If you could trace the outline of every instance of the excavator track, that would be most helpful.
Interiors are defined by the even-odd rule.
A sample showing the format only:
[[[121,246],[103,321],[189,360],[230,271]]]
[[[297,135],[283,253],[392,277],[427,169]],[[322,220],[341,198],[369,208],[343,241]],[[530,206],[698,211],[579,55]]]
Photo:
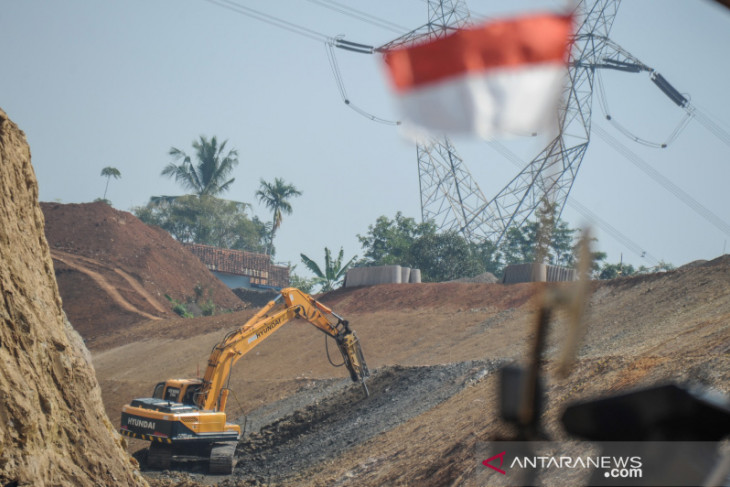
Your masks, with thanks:
[[[170,468],[172,457],[172,450],[171,446],[152,442],[147,453],[147,464],[148,468],[160,470],[165,470]]]
[[[229,443],[215,444],[211,450],[209,464],[209,473],[223,475],[228,475],[232,473],[235,465],[234,458],[237,443]]]

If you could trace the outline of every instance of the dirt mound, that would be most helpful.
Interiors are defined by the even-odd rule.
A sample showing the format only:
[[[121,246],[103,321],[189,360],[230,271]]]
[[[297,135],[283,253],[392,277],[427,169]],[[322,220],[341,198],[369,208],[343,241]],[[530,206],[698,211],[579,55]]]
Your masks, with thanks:
[[[484,308],[487,304],[494,308],[518,308],[532,298],[537,287],[528,283],[508,286],[480,283],[447,282],[443,283],[388,284],[350,289],[342,288],[321,296],[321,301],[343,312],[366,312],[419,310],[460,311]]]
[[[0,423],[0,485],[145,485],[123,448],[121,438],[114,430],[105,415],[100,392],[88,354],[80,338],[64,318],[48,245],[43,233],[43,215],[38,204],[38,188],[30,162],[30,151],[23,134],[0,109],[0,256],[0,320]]]
[[[359,384],[350,386],[268,425],[244,440],[237,449],[238,467],[228,485],[238,485],[244,482],[287,483],[296,479],[305,480],[301,475],[310,465],[324,461],[335,451],[344,454],[352,447],[390,430],[429,410],[458,393],[461,389],[496,370],[497,362],[465,362],[455,364],[415,367],[388,366],[376,371],[367,383],[371,396],[365,397]]]
[[[465,277],[453,280],[448,282],[480,283],[497,283],[501,280],[493,274],[489,272],[486,272],[473,277]]]
[[[203,301],[211,299],[219,309],[241,309],[243,305],[230,290],[211,274],[201,262],[163,230],[145,225],[132,214],[117,210],[102,202],[82,204],[41,203],[46,222],[46,237],[50,246],[65,312],[92,349],[97,338],[117,329],[139,321],[173,316],[173,304],[166,296],[183,303],[196,298]]]

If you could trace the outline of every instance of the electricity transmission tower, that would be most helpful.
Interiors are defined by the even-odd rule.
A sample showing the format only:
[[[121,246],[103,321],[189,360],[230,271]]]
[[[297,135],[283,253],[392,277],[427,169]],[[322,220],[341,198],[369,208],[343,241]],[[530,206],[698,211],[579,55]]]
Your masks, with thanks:
[[[435,222],[440,231],[457,231],[471,241],[489,241],[498,246],[510,227],[523,225],[545,201],[555,210],[555,223],[561,215],[590,142],[594,85],[599,87],[599,99],[606,107],[598,72],[603,69],[633,73],[648,72],[651,80],[672,101],[686,112],[686,116],[667,141],[672,141],[693,117],[730,146],[730,135],[697,109],[660,74],[640,61],[608,37],[620,4],[620,0],[579,0],[573,15],[578,26],[569,58],[568,80],[557,115],[559,129],[557,134],[535,158],[531,161],[491,199],[486,198],[448,137],[433,138],[426,144],[417,144],[417,154],[422,220]],[[358,52],[372,53],[414,43],[419,40],[441,37],[466,25],[471,17],[463,0],[427,0],[429,19],[427,23],[378,48],[338,40],[336,46]],[[690,207],[723,231],[730,235],[730,226],[719,217],[689,198]],[[662,148],[667,145],[650,143],[629,133],[606,113],[608,119],[617,129],[637,142]],[[495,147],[505,155],[508,151],[495,142]],[[679,190],[668,188],[676,195]],[[607,139],[599,129],[597,134]]]
[[[554,206],[558,217],[562,212],[590,140],[590,128],[593,81],[596,67],[604,63],[604,52],[610,44],[608,35],[621,0],[580,0],[575,14],[580,26],[575,37],[569,61],[569,82],[559,114],[559,134],[500,191],[491,200],[487,200],[448,138],[434,139],[427,145],[418,145],[417,149],[422,215],[423,220],[434,220],[441,231],[457,230],[470,240],[500,242],[511,225],[523,225],[545,198]],[[463,0],[428,0],[429,22],[380,48],[387,49],[411,43],[419,39],[440,37],[466,24],[470,17]],[[621,62],[616,62],[611,68],[621,69]]]
[[[488,202],[484,195],[448,137],[439,139],[433,138],[426,144],[417,144],[417,153],[422,220],[435,222],[438,228],[443,231],[459,231],[469,240],[482,240],[490,238],[492,233],[490,228],[491,220],[489,213],[484,211]],[[429,19],[427,23],[382,46],[377,50],[384,50],[406,45],[425,38],[439,38],[462,27],[468,23],[470,16],[464,0],[428,0],[428,15]]]
[[[563,97],[564,104],[559,111],[559,132],[536,157],[515,176],[484,208],[493,210],[499,216],[493,224],[492,242],[498,243],[511,225],[522,225],[545,199],[554,206],[557,217],[561,214],[590,141],[592,98],[596,65],[602,64],[608,44],[608,36],[621,0],[582,0],[578,5],[575,15],[579,25],[569,60],[569,82]]]

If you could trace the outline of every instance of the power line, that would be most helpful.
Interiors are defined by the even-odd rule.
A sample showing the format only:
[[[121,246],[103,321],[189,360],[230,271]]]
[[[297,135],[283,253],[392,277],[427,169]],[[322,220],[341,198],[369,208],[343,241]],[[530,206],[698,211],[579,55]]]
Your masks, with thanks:
[[[600,126],[594,125],[593,130],[615,150],[625,157],[631,163],[642,171],[703,218],[728,236],[730,236],[730,226],[716,214],[703,205],[664,176],[633,152],[609,134]]]
[[[470,8],[468,8],[470,21],[474,21],[478,23],[495,20],[493,16],[492,16],[477,12]],[[419,2],[427,5],[429,4],[429,0],[421,0]]]
[[[232,0],[204,0],[215,5],[263,22],[273,26],[317,41],[328,42],[330,37],[320,32],[243,5]],[[391,31],[399,34],[408,28],[350,7],[333,0],[307,0],[309,2],[354,18],[359,20]]]
[[[718,124],[714,121],[706,114],[695,109],[694,115],[695,119],[703,125],[707,129],[715,135],[721,141],[730,147],[730,134],[726,131]]]
[[[381,118],[374,115],[354,104],[349,99],[342,75],[339,68],[334,48],[338,39],[328,41],[325,45],[329,63],[343,102],[350,108],[359,114],[370,120],[387,125],[400,125],[400,121],[394,121]]]
[[[598,89],[598,101],[605,118],[620,132],[625,136],[637,143],[655,148],[667,148],[680,134],[684,130],[691,120],[694,114],[694,110],[685,108],[685,114],[672,132],[664,142],[653,142],[637,136],[617,121],[615,119],[610,112],[609,106],[601,73],[600,69],[596,71],[596,86]]]
[[[205,0],[210,3],[271,25],[325,44],[329,63],[339,91],[344,103],[358,114],[376,122],[389,125],[399,125],[401,122],[388,120],[375,116],[358,106],[352,103],[347,95],[342,75],[339,68],[333,47],[343,47],[340,43],[345,44],[344,48],[363,53],[372,53],[372,47],[344,41],[340,39],[334,39],[316,31],[248,7],[242,5],[232,0]]]
[[[397,24],[356,9],[332,0],[307,0],[309,2],[351,17],[378,27],[388,30],[397,34],[401,34],[405,31],[409,31],[409,28]]]
[[[601,218],[586,207],[573,198],[567,200],[567,204],[580,213],[590,222],[600,227],[628,249],[648,261],[651,265],[655,266],[659,265],[659,260],[648,252],[644,250],[637,244],[622,233],[606,221]]]
[[[282,29],[316,41],[327,42],[329,36],[302,26],[242,5],[231,0],[204,0],[210,3],[257,20],[261,21]]]

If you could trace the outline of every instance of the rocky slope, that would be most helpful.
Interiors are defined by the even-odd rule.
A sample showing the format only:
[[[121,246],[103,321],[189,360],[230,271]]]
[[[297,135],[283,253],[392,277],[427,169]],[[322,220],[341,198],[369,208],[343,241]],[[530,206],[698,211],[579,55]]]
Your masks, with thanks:
[[[88,353],[78,335],[65,320],[59,295],[48,245],[44,235],[44,219],[38,203],[38,188],[30,160],[30,151],[23,132],[0,109],[0,295],[0,457],[0,485],[65,485],[86,486],[109,485],[146,485],[123,448],[122,442],[104,413],[100,391]]]

